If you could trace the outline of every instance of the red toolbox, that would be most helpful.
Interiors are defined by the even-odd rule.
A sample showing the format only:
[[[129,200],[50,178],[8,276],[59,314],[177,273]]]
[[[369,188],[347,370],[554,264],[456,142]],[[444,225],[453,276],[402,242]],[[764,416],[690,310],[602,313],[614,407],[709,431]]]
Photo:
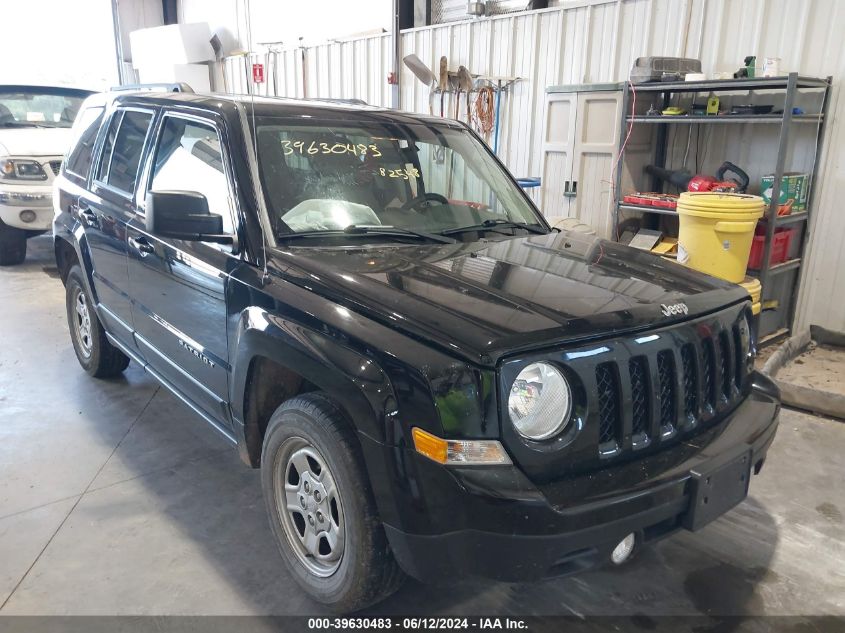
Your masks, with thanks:
[[[787,260],[791,244],[795,229],[789,228],[776,228],[775,231],[770,256],[770,265],[775,265],[783,262]],[[764,251],[766,236],[766,224],[760,223],[756,228],[749,257],[748,268],[756,270],[762,269]]]

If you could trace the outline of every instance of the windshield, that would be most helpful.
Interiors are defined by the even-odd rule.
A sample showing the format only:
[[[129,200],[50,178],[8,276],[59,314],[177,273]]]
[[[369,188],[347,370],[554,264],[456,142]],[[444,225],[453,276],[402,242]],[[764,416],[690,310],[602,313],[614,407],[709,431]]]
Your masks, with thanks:
[[[86,94],[69,94],[59,89],[19,87],[11,88],[0,86],[0,127],[71,127],[82,102]]]
[[[470,227],[483,231],[512,234],[519,230],[513,223],[546,230],[536,211],[482,144],[467,130],[440,124],[369,123],[340,125],[308,121],[305,125],[285,119],[259,117],[256,122],[258,158],[263,187],[274,230],[278,236],[340,231],[353,225],[360,227],[388,227],[431,234],[453,232]]]

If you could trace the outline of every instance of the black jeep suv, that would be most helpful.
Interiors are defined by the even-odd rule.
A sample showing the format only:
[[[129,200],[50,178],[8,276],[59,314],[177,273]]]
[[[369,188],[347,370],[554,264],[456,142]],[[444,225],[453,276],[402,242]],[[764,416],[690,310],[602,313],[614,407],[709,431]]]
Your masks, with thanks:
[[[81,366],[94,377],[114,376],[133,359],[235,445],[246,463],[260,469],[270,522],[285,562],[307,593],[339,610],[359,609],[392,593],[406,573],[429,582],[473,574],[505,580],[535,579],[577,571],[608,560],[621,564],[638,547],[681,528],[695,530],[741,502],[775,435],[779,405],[777,388],[755,370],[749,298],[742,289],[639,250],[583,235],[554,232],[483,142],[462,123],[382,109],[220,95],[120,93],[88,98],[75,127],[76,142],[61,171],[55,203],[55,255],[66,289],[70,334]]]

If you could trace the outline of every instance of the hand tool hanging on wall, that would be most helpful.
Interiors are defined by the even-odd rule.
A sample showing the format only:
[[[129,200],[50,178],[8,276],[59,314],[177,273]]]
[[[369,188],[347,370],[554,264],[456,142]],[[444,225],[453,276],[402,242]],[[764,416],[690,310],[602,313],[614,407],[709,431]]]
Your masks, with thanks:
[[[429,105],[429,114],[433,114],[433,100],[434,92],[438,84],[438,78],[430,68],[422,62],[422,60],[415,54],[411,54],[403,57],[403,62],[416,77],[421,82],[428,87],[429,91],[428,101]]]
[[[444,102],[445,92],[449,89],[448,67],[447,56],[441,56],[439,64],[439,79],[440,101],[440,116],[444,117]]]
[[[466,120],[467,124],[470,124],[471,116],[470,117],[471,111],[470,103],[471,93],[473,86],[473,81],[470,72],[465,66],[461,65],[458,70],[457,78],[459,89],[464,91],[466,100]]]
[[[455,99],[454,116],[455,120],[459,120],[460,103],[460,99],[462,90],[462,86],[460,82],[455,76],[455,80],[451,83],[453,83],[455,87]],[[467,99],[469,96],[467,93]]]

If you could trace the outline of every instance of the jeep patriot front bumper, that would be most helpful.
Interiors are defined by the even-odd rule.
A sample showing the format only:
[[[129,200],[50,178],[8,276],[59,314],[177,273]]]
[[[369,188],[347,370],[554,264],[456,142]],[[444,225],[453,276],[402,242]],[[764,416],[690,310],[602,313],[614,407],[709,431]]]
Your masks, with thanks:
[[[749,474],[759,472],[776,431],[780,402],[777,388],[766,376],[753,372],[751,394],[720,422],[692,437],[660,452],[604,470],[584,474],[547,484],[533,485],[515,465],[484,468],[448,468],[405,448],[401,459],[414,474],[410,483],[394,476],[391,483],[374,484],[391,549],[406,572],[422,581],[433,581],[466,576],[480,576],[507,581],[532,580],[578,572],[608,560],[614,547],[630,533],[636,535],[636,548],[683,528],[695,530],[726,512],[746,497]],[[362,436],[365,454],[396,455],[395,450]]]

